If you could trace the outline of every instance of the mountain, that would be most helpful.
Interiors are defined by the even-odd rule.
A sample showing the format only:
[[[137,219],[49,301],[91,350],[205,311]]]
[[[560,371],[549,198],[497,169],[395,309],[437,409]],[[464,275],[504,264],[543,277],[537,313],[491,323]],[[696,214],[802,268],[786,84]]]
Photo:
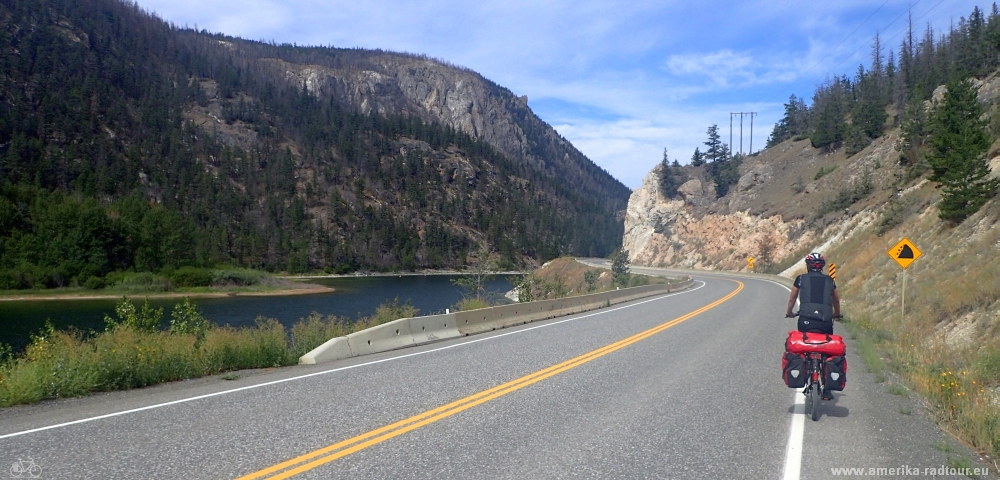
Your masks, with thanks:
[[[158,270],[190,265],[232,265],[294,272],[376,270],[459,267],[478,251],[491,251],[509,266],[534,264],[562,254],[605,255],[619,245],[623,227],[615,215],[625,208],[629,190],[582,154],[529,110],[527,100],[467,69],[422,56],[379,51],[268,44],[180,28],[127,3],[111,0],[14,0],[0,5],[0,288],[67,285],[117,270]]]

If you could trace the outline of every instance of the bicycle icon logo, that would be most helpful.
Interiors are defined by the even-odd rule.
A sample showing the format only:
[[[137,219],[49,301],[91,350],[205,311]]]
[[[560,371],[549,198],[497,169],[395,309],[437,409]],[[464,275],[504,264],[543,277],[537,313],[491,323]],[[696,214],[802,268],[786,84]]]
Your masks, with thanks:
[[[40,478],[43,469],[29,456],[27,462],[18,457],[18,461],[12,464],[10,471],[11,475],[15,478],[21,478],[25,476],[24,478]]]

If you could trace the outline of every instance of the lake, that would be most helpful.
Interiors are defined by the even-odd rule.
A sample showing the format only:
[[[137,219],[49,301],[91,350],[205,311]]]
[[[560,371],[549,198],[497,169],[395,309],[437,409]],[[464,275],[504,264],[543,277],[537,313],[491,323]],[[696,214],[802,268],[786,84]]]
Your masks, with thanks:
[[[346,277],[310,279],[305,282],[332,287],[335,291],[318,294],[282,296],[235,296],[192,299],[207,319],[219,325],[252,326],[258,316],[274,318],[287,327],[314,311],[326,316],[330,314],[355,318],[372,314],[380,304],[398,298],[400,303],[408,302],[418,308],[420,315],[442,313],[463,298],[464,289],[451,284],[458,275],[404,275],[396,276]],[[74,327],[84,331],[104,329],[103,317],[106,313],[113,316],[116,299],[89,300],[0,301],[0,342],[11,345],[15,351],[21,351],[30,340],[31,335],[41,330],[48,318],[58,330]],[[487,290],[500,297],[513,287],[502,275],[488,283]],[[183,299],[149,299],[154,308],[164,307],[164,320],[169,320],[172,306]],[[142,297],[130,297],[134,302],[141,303]]]

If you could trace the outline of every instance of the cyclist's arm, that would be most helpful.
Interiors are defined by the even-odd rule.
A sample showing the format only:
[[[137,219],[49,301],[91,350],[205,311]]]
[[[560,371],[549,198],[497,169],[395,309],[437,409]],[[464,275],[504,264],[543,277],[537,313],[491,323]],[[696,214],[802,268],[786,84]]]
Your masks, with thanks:
[[[795,302],[798,296],[799,288],[793,286],[791,289],[790,296],[787,307],[786,312],[786,316],[792,315],[792,310],[794,307]],[[839,301],[835,301],[838,306],[837,308],[839,312]],[[835,298],[837,298],[835,292]]]
[[[833,300],[834,316],[838,318],[841,314],[840,301],[839,295],[837,289],[834,289],[832,296]]]

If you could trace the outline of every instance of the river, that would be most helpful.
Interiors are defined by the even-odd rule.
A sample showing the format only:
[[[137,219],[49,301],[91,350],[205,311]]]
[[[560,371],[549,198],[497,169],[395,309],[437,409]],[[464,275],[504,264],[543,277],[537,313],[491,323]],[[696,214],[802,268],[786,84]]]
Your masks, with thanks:
[[[336,290],[327,293],[281,296],[234,296],[192,299],[207,319],[219,325],[252,326],[258,316],[274,318],[287,327],[313,312],[355,318],[372,314],[381,303],[397,299],[402,303],[408,302],[419,309],[419,314],[424,315],[444,312],[463,298],[463,289],[450,283],[457,275],[404,275],[394,276],[347,277],[310,279],[306,282],[332,287]],[[48,318],[57,329],[104,330],[104,314],[113,314],[116,299],[86,300],[65,300],[15,301],[0,301],[0,342],[11,345],[15,352],[23,350],[31,336],[42,329]],[[513,287],[505,278],[498,277],[488,283],[487,290],[500,297]],[[164,321],[169,320],[171,309],[180,299],[149,299],[154,308],[164,307]],[[137,297],[132,301],[143,301]]]

